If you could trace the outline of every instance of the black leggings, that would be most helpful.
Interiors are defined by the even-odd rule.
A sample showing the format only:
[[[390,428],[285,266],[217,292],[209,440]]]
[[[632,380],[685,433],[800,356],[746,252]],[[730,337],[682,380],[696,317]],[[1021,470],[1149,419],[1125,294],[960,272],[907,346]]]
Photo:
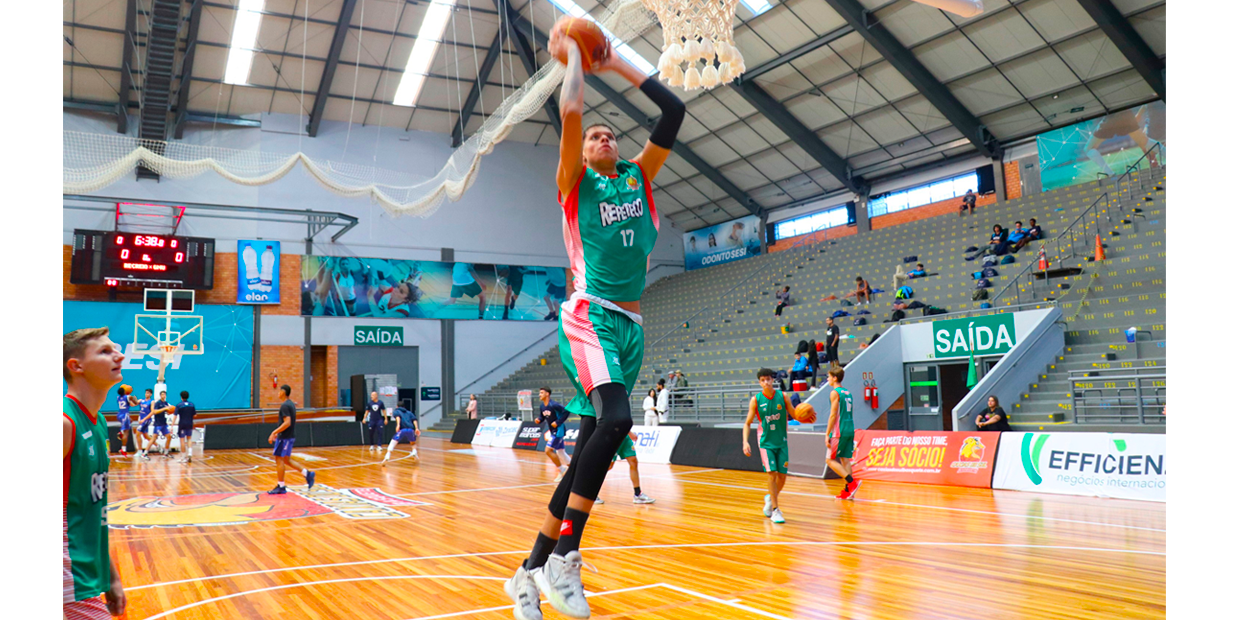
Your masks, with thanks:
[[[576,445],[567,470],[549,502],[549,513],[557,519],[563,519],[571,492],[586,498],[597,498],[614,455],[632,427],[633,423],[628,400],[628,393],[622,384],[608,383],[595,388],[590,395],[597,417],[582,416]]]

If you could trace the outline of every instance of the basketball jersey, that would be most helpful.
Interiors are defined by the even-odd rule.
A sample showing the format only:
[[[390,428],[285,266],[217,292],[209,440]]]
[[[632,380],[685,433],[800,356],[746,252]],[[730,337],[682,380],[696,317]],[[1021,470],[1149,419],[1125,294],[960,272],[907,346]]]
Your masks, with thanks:
[[[760,448],[778,449],[787,446],[787,417],[784,393],[779,390],[775,390],[772,398],[766,397],[762,392],[754,395],[761,426],[759,441]]]
[[[65,603],[95,597],[110,588],[111,570],[109,563],[106,511],[108,483],[108,429],[102,415],[93,420],[76,400],[67,395],[63,399],[63,415],[73,423],[73,445],[63,462],[64,475],[63,508],[64,551],[63,556],[63,596]]]
[[[564,200],[563,234],[574,276],[575,291],[611,301],[631,302],[639,300],[644,287],[649,257],[658,237],[659,217],[653,203],[649,181],[638,164],[632,161],[617,161],[615,176],[605,176],[586,166],[576,187]]]
[[[854,436],[855,428],[853,417],[853,404],[854,400],[850,391],[843,387],[834,388],[834,392],[838,395],[838,399],[840,406],[839,426],[838,433],[839,436]]]
[[[140,419],[147,417],[151,411],[152,407],[152,399],[140,399],[139,403],[140,409]]]
[[[118,413],[119,417],[129,415],[130,411],[129,396],[118,396]]]

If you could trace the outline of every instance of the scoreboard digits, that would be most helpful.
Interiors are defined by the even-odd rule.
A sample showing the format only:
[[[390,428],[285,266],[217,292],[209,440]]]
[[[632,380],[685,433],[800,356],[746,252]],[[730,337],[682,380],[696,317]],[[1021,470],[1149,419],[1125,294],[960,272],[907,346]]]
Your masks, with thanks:
[[[215,244],[213,239],[110,231],[75,230],[70,282],[77,284],[104,284],[111,287],[161,285],[197,289],[211,289]]]

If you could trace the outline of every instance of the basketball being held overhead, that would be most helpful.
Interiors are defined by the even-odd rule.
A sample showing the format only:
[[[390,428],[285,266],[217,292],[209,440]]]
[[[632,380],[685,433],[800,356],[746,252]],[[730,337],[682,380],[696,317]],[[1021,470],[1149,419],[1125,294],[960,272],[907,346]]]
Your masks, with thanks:
[[[795,408],[794,415],[794,419],[801,423],[808,424],[816,422],[816,413],[811,404],[806,403],[802,403]]]
[[[591,72],[607,59],[610,52],[610,45],[603,31],[592,21],[584,18],[564,17],[557,23],[553,31],[565,35],[579,48],[581,61],[584,71]],[[554,51],[555,58],[561,63],[567,65],[567,48],[558,45]]]
[[[132,393],[133,390],[131,386],[127,384],[122,384],[120,387],[124,395],[128,395]]]

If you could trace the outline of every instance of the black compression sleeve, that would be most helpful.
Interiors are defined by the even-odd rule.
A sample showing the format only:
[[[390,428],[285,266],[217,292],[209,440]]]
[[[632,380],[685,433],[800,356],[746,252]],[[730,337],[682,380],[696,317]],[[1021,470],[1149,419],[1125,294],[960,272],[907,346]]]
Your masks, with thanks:
[[[661,115],[650,137],[650,141],[660,147],[672,150],[685,114],[685,105],[676,95],[653,78],[649,78],[640,85],[640,90],[661,109]]]

